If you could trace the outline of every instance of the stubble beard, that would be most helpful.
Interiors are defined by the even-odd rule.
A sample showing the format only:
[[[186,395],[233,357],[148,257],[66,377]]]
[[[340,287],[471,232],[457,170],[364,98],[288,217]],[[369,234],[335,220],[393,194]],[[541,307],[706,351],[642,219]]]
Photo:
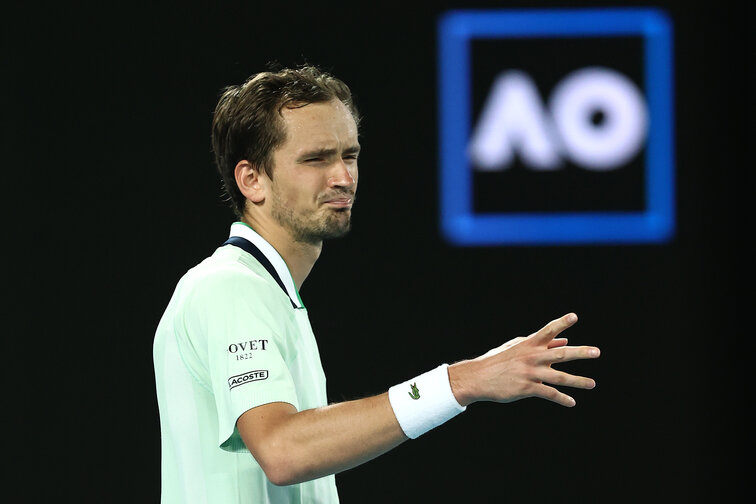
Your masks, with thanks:
[[[281,200],[280,195],[274,192],[272,200],[271,214],[281,226],[288,230],[294,241],[314,245],[320,244],[323,240],[342,237],[351,230],[351,209],[336,209],[326,208],[321,211],[308,214],[298,214]]]

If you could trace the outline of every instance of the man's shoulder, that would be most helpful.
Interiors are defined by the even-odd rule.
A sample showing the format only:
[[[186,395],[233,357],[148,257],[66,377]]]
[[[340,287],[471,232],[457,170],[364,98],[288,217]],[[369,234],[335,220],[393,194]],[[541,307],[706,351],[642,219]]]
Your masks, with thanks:
[[[257,261],[246,258],[237,247],[223,246],[215,250],[214,253],[187,271],[182,280],[195,284],[209,284],[222,283],[227,281],[238,282],[265,282],[266,278],[262,274],[265,270]]]
[[[192,298],[200,298],[206,302],[221,302],[225,299],[241,297],[248,299],[255,298],[270,300],[274,300],[283,294],[280,288],[261,264],[250,255],[235,247],[229,246],[221,246],[213,254],[186,272],[179,283],[180,289]]]

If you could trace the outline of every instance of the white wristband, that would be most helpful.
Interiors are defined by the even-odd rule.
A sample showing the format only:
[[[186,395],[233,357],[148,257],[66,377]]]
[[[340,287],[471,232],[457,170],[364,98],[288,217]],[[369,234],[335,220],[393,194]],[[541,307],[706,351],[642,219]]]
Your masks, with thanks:
[[[467,409],[458,403],[452,392],[447,369],[448,365],[444,364],[437,368],[390,388],[388,392],[390,403],[401,427],[407,437],[414,439],[449,420]]]

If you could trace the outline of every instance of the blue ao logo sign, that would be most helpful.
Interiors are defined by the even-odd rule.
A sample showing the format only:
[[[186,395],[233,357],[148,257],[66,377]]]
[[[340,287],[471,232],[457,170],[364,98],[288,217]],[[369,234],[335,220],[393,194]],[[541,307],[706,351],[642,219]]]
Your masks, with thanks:
[[[652,9],[546,9],[542,10],[450,11],[439,22],[439,96],[441,184],[440,221],[443,234],[452,245],[555,245],[589,243],[662,243],[674,236],[674,191],[671,22],[663,12]]]

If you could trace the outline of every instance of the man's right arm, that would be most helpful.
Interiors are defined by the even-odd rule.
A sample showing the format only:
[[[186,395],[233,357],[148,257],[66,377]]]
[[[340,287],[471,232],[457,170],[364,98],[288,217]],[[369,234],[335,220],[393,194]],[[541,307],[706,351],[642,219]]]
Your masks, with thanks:
[[[407,439],[393,411],[387,394],[380,395],[298,412],[292,405],[285,403],[270,403],[246,411],[237,421],[237,428],[249,450],[275,485],[288,485],[339,472],[361,464],[397,446]],[[592,389],[596,385],[592,379],[569,374],[552,368],[551,364],[598,357],[599,349],[589,346],[569,347],[559,334],[577,321],[575,314],[569,314],[548,324],[542,329],[526,338],[516,338],[475,359],[458,362],[448,367],[450,385],[457,402],[463,406],[479,401],[511,402],[528,397],[540,397],[568,407],[576,404],[572,397],[546,384]]]

